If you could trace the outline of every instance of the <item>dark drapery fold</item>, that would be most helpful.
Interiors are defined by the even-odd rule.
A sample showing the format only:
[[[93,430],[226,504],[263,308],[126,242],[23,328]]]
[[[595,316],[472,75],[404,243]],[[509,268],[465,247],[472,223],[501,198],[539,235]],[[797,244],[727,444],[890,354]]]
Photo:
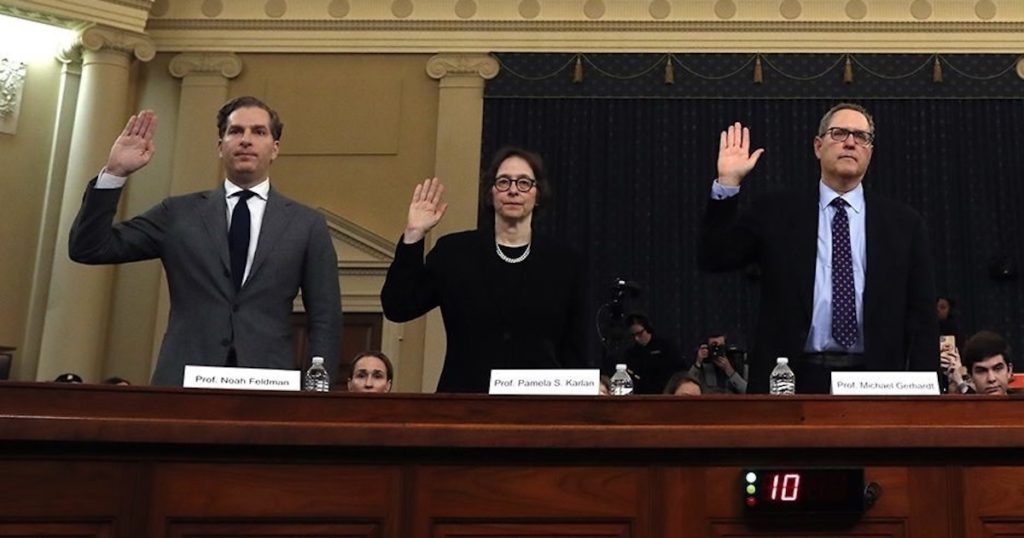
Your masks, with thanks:
[[[680,342],[687,358],[700,336],[711,328],[724,328],[741,344],[753,333],[757,296],[757,280],[748,274],[710,275],[698,271],[696,261],[696,228],[714,178],[719,132],[735,120],[751,126],[753,145],[767,151],[744,185],[744,193],[753,194],[771,189],[813,185],[820,177],[812,143],[821,114],[841,99],[628,99],[506,97],[485,99],[483,160],[504,143],[533,148],[545,157],[554,185],[555,201],[536,222],[536,228],[576,245],[588,262],[589,311],[594,312],[608,297],[611,278],[620,276],[641,282],[646,289],[635,305],[649,313],[657,333]],[[957,298],[961,331],[964,335],[982,327],[1005,333],[1014,344],[1022,337],[1022,285],[1020,280],[996,280],[990,277],[990,265],[999,256],[1016,263],[1022,248],[1021,232],[1024,216],[1018,206],[1024,199],[1024,102],[1020,99],[850,99],[866,106],[876,119],[877,141],[865,188],[909,204],[922,213],[929,227],[939,292]],[[589,351],[596,362],[602,354],[595,338]]]

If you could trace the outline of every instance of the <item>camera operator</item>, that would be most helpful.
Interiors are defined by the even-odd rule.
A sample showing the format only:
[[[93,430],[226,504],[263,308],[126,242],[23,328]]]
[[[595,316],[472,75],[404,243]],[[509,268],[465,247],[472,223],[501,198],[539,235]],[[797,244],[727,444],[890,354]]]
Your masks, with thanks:
[[[747,389],[747,382],[729,358],[727,348],[725,332],[712,332],[707,338],[697,349],[695,361],[688,373],[700,381],[703,394],[726,393],[745,394]]]
[[[678,349],[669,339],[656,336],[648,318],[641,314],[634,313],[627,317],[627,324],[634,344],[625,351],[623,360],[628,366],[635,379],[635,394],[661,394],[672,373],[684,368]]]

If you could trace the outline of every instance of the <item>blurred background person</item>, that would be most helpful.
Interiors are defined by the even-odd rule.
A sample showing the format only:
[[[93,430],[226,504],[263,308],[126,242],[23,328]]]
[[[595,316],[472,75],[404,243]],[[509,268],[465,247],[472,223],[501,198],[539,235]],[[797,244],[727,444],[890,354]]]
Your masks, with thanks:
[[[655,334],[649,320],[645,315],[635,313],[628,316],[627,321],[633,345],[626,350],[622,362],[626,363],[634,379],[636,394],[660,394],[672,373],[684,368],[680,355],[675,345],[668,339]]]
[[[956,343],[962,343],[960,336],[956,319],[955,304],[954,300],[946,296],[939,296],[937,299],[936,308],[939,325],[939,334],[945,336],[954,336]]]
[[[104,384],[112,385],[125,386],[129,386],[132,384],[128,380],[117,376],[113,376],[108,378],[103,381]]]
[[[698,346],[694,362],[689,371],[690,375],[700,383],[702,392],[706,394],[721,393],[745,394],[747,389],[747,381],[737,369],[728,356],[727,337],[723,331],[714,331],[708,335],[705,342]]]
[[[72,373],[64,373],[58,376],[54,380],[54,382],[62,383],[83,384],[83,379],[78,374]]]
[[[703,394],[699,381],[689,371],[679,371],[671,376],[662,393],[680,396],[699,396]]]
[[[348,392],[385,393],[391,392],[392,386],[394,369],[391,360],[381,351],[366,351],[356,356],[352,362],[350,370],[351,374],[347,381]]]
[[[979,394],[992,395],[1006,395],[1009,391],[1009,387],[1013,374],[1013,367],[1010,346],[1002,336],[992,331],[980,331],[972,336],[964,345],[964,363],[973,382],[975,392]]]
[[[446,357],[436,392],[487,392],[492,369],[585,367],[584,350],[585,327],[584,296],[585,275],[580,259],[568,246],[533,233],[534,213],[549,202],[551,189],[540,155],[520,148],[506,147],[497,152],[479,182],[482,223],[487,221],[486,215],[493,214],[493,221],[476,230],[459,232],[440,237],[424,262],[425,236],[441,219],[448,205],[442,201],[443,187],[436,177],[416,186],[409,209],[407,224],[380,295],[385,316],[395,322],[410,321],[440,306],[447,338]]]

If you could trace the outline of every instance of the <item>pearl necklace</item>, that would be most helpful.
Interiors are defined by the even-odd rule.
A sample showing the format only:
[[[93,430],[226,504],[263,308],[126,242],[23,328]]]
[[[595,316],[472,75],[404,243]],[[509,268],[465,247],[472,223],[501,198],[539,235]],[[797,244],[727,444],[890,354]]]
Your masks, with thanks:
[[[531,248],[531,244],[527,244],[525,251],[519,256],[515,258],[512,258],[505,254],[500,247],[496,240],[495,244],[496,248],[496,252],[499,258],[503,261],[510,264],[515,264],[519,263],[523,261],[529,256]]]

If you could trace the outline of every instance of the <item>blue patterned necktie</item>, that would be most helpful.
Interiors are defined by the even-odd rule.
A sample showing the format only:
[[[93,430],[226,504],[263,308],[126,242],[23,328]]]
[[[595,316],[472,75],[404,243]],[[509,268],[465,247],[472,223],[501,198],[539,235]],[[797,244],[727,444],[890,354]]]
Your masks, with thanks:
[[[251,216],[247,203],[248,199],[257,193],[247,190],[243,190],[231,196],[237,196],[238,200],[233,210],[228,238],[231,269],[231,275],[236,291],[241,288],[247,260],[250,238]]]
[[[832,220],[832,336],[835,341],[846,348],[852,347],[858,336],[855,289],[853,275],[849,222],[846,210],[848,203],[841,198],[836,197],[830,204],[835,207],[835,214]]]

